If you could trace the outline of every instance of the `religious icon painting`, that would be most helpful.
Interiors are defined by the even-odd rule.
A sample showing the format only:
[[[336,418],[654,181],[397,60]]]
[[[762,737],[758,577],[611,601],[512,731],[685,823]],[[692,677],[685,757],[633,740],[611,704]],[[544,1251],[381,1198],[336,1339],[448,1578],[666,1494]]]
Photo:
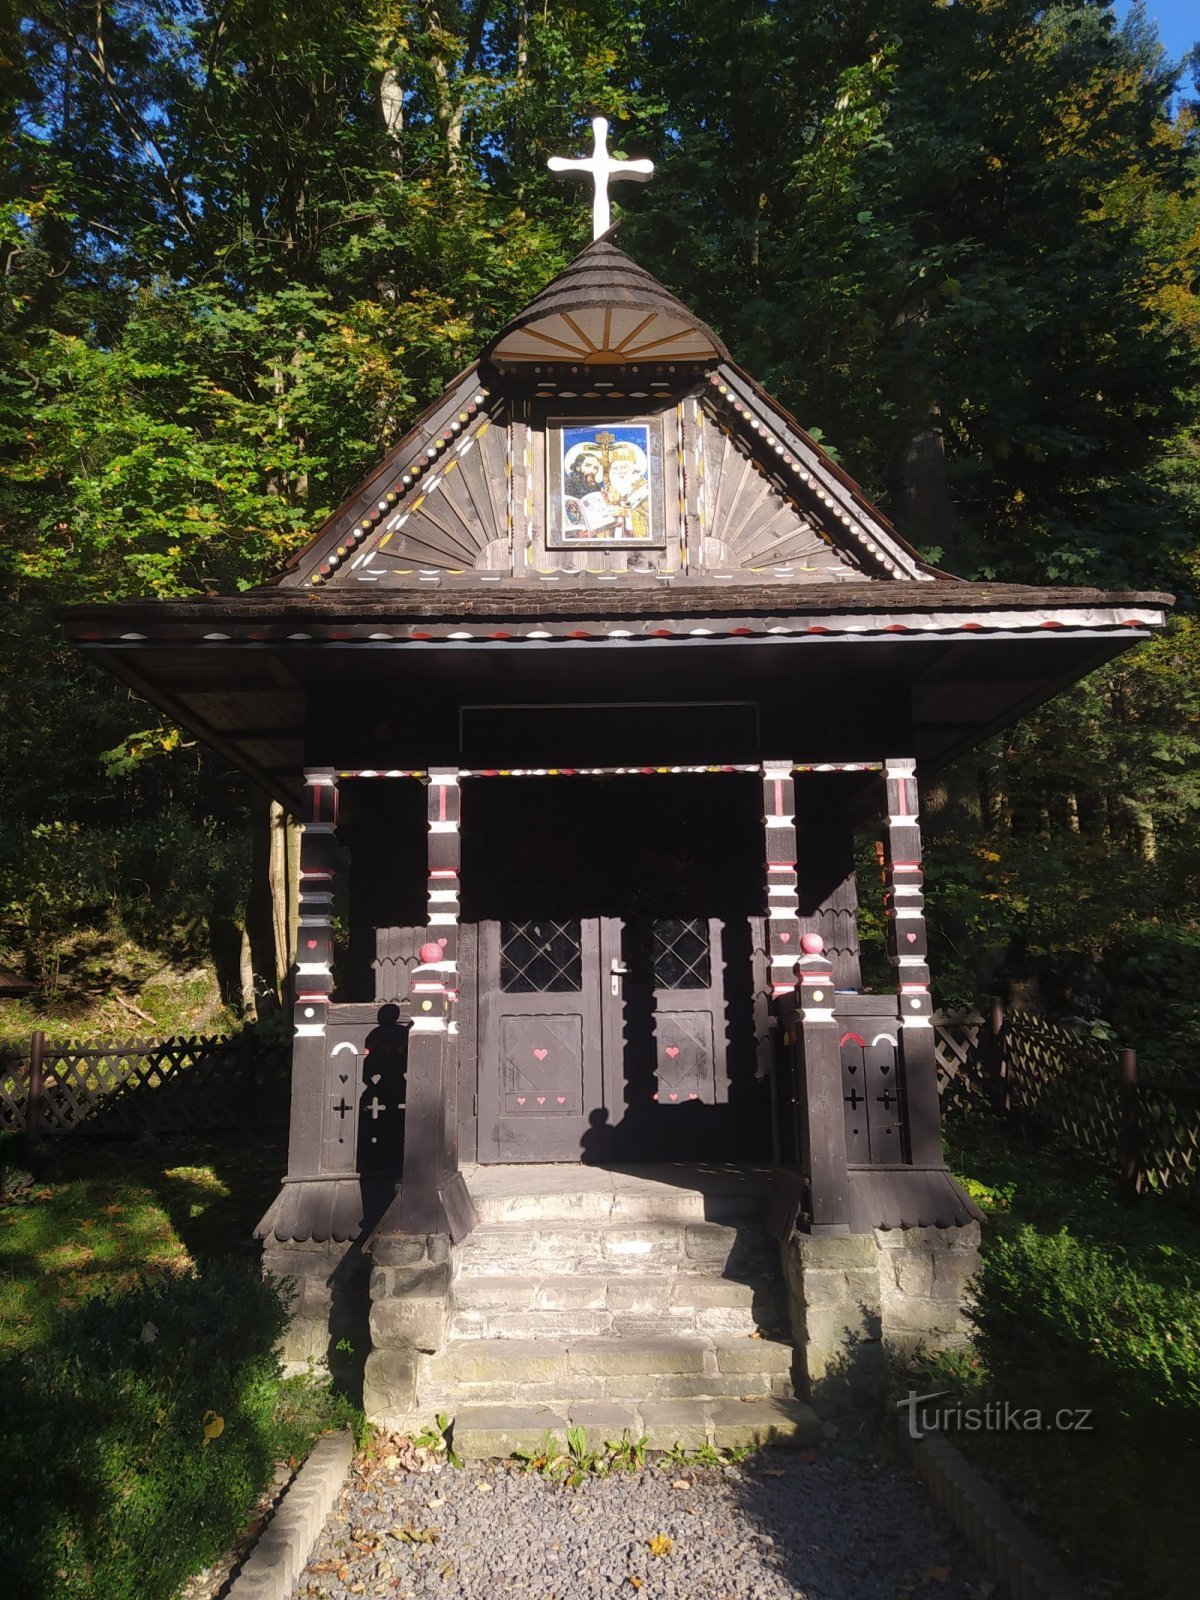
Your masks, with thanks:
[[[551,424],[548,433],[548,545],[552,548],[593,547],[618,548],[663,546],[665,542],[661,422],[639,421],[618,423],[565,421]]]

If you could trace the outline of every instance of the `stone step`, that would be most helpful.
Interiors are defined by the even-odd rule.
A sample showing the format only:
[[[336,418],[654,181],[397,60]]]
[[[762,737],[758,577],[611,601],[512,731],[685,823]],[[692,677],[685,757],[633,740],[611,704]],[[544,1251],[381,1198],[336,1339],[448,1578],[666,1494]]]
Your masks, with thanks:
[[[765,1175],[750,1169],[664,1163],[625,1170],[571,1166],[538,1169],[536,1183],[530,1181],[527,1169],[504,1166],[471,1167],[466,1178],[482,1222],[576,1221],[581,1222],[728,1221],[762,1217]]]
[[[769,1277],[778,1271],[778,1250],[757,1221],[727,1224],[704,1221],[588,1223],[546,1220],[536,1223],[484,1222],[457,1249],[457,1276],[542,1276],[554,1273],[574,1276],[605,1277],[619,1273],[650,1275],[681,1272],[740,1278]]]
[[[596,1335],[713,1334],[751,1334],[756,1328],[770,1332],[783,1329],[782,1285],[773,1279],[749,1282],[690,1273],[651,1277],[631,1276],[593,1277],[566,1275],[467,1275],[455,1282],[450,1338],[528,1338]]]
[[[563,1445],[567,1426],[585,1426],[592,1447],[628,1434],[631,1438],[647,1437],[650,1449],[695,1448],[705,1444],[728,1448],[777,1443],[804,1445],[820,1442],[823,1428],[810,1406],[796,1400],[766,1397],[754,1400],[728,1399],[657,1400],[623,1405],[580,1401],[556,1406],[531,1404],[493,1405],[460,1405],[453,1418],[453,1447],[465,1458],[507,1457],[517,1449],[536,1449],[548,1431]]]
[[[569,1404],[605,1400],[634,1402],[698,1398],[791,1397],[794,1352],[790,1343],[773,1339],[730,1336],[662,1335],[660,1324],[655,1335],[526,1339],[452,1340],[440,1353],[422,1357],[418,1386],[421,1409],[451,1409],[464,1404],[513,1403]]]

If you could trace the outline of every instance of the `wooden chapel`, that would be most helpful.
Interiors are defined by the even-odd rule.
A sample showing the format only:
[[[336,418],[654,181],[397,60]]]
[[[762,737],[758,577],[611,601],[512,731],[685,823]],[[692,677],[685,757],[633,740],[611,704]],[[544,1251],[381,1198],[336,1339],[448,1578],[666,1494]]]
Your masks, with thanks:
[[[75,607],[66,626],[78,647],[236,765],[304,821],[289,1170],[260,1230],[270,1244],[348,1246],[363,1234],[466,1238],[477,1222],[469,1173],[492,1164],[754,1162],[776,1173],[769,1218],[776,1237],[867,1234],[879,1228],[966,1227],[978,1214],[943,1165],[922,895],[919,784],[932,773],[1164,624],[1167,596],[965,582],[931,567],[816,443],[731,358],[718,336],[603,233],[510,321],[273,581],[241,595]],[[868,987],[859,962],[858,903],[871,895],[886,906],[890,979]],[[856,879],[854,830],[875,824],[884,843],[882,871]],[[334,905],[349,937],[333,949]]]

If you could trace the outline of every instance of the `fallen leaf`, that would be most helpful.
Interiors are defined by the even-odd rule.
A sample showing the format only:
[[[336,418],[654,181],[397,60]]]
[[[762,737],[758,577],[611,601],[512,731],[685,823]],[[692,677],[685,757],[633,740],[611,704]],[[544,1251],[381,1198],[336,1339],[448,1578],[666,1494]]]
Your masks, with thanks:
[[[761,1475],[766,1477],[781,1478],[785,1476],[785,1469],[762,1469]]]
[[[631,1585],[636,1589],[640,1589],[643,1585],[643,1581],[641,1579],[631,1575],[628,1580]]]
[[[493,1492],[494,1487],[492,1484],[485,1482],[480,1482],[477,1486],[477,1492],[482,1493],[489,1493]]]
[[[144,1324],[140,1332],[139,1337],[140,1342],[149,1344],[154,1342],[159,1337],[159,1331],[157,1327],[153,1322],[148,1320]]]
[[[414,1545],[436,1544],[440,1539],[440,1530],[435,1527],[420,1529],[410,1526],[393,1526],[389,1531],[390,1536],[400,1541]]]
[[[762,1336],[761,1330],[755,1328],[748,1336],[749,1338],[755,1340],[761,1340]]]
[[[224,1429],[224,1418],[214,1411],[210,1410],[203,1414],[203,1429],[204,1439],[206,1443],[221,1436]]]
[[[671,1481],[671,1487],[677,1489],[688,1489],[692,1487],[692,1480],[682,1478]]]
[[[444,1581],[454,1576],[455,1570],[453,1562],[448,1561],[442,1566],[440,1575]]]
[[[649,1540],[648,1548],[651,1556],[658,1557],[670,1554],[673,1547],[673,1542],[671,1538],[663,1534],[657,1534]]]

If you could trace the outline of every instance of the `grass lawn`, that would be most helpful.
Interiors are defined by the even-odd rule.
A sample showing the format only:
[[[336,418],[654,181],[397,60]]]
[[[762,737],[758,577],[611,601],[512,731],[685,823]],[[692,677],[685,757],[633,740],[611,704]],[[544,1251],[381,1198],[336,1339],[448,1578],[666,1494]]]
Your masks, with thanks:
[[[70,1139],[48,1144],[27,1158],[22,1140],[3,1139],[0,1160],[8,1197],[0,1206],[0,1385],[7,1399],[0,1431],[0,1543],[10,1555],[6,1576],[26,1600],[172,1600],[187,1577],[221,1556],[237,1537],[279,1461],[299,1462],[323,1429],[359,1423],[361,1414],[319,1382],[279,1379],[276,1343],[287,1317],[277,1289],[261,1280],[252,1229],[275,1195],[284,1164],[283,1130],[269,1139],[100,1142]]]
[[[286,1165],[285,1135],[256,1143],[209,1137],[162,1144],[143,1139],[102,1143],[75,1138],[48,1143],[30,1161],[19,1144],[5,1147],[5,1158],[31,1171],[33,1186],[0,1209],[0,1352],[34,1347],[46,1337],[52,1316],[98,1293],[129,1288],[145,1273],[184,1274],[200,1257],[248,1255],[255,1249],[252,1230],[274,1197]]]
[[[1117,1197],[1113,1177],[1050,1146],[1027,1142],[990,1120],[952,1124],[947,1137],[949,1162],[987,1214],[980,1293],[980,1360],[946,1369],[972,1404],[987,1397],[1044,1409],[1083,1406],[1094,1412],[1091,1432],[958,1433],[953,1439],[1041,1529],[1096,1596],[1141,1600],[1190,1600],[1198,1590],[1190,1536],[1200,1467],[1200,1209],[1179,1197],[1148,1196],[1129,1206]]]

